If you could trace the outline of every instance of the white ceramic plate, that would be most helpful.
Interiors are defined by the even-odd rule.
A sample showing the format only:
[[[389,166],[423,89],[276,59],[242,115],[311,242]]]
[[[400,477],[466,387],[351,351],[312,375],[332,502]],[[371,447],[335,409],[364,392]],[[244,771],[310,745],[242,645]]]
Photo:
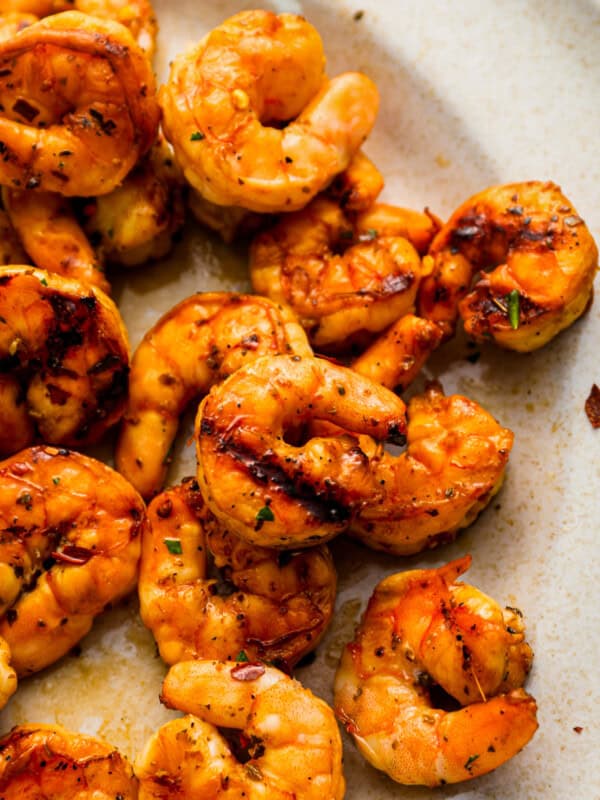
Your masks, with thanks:
[[[446,391],[460,391],[477,400],[517,434],[506,483],[496,502],[452,545],[410,560],[378,556],[341,538],[332,545],[340,573],[338,614],[313,664],[298,671],[298,677],[329,701],[336,660],[377,580],[406,567],[436,565],[469,551],[475,560],[467,579],[503,603],[522,608],[536,656],[528,688],[538,700],[540,729],[524,751],[494,773],[463,785],[435,790],[400,787],[365,764],[349,740],[344,739],[348,800],[443,797],[500,800],[557,800],[568,795],[585,800],[600,797],[600,782],[597,767],[599,688],[597,531],[600,508],[600,431],[593,431],[582,408],[593,381],[600,383],[600,306],[598,302],[584,318],[539,353],[520,355],[484,348],[476,365],[465,360],[468,350],[463,339],[441,350],[427,367],[427,375],[441,378]],[[587,0],[558,4],[548,0],[379,1],[375,0],[269,3],[266,7],[302,13],[322,32],[332,74],[348,69],[364,70],[378,83],[382,110],[366,149],[386,176],[385,200],[409,207],[429,207],[444,218],[469,195],[492,184],[529,179],[551,179],[558,183],[600,240],[600,172],[596,146],[600,129],[600,3]],[[132,601],[106,615],[82,644],[81,653],[22,683],[17,694],[0,715],[0,732],[21,721],[52,721],[102,736],[133,756],[155,727],[170,716],[157,701],[164,669]],[[170,260],[111,278],[134,345],[164,310],[196,290],[248,288],[244,251],[223,245],[192,225]],[[253,4],[194,0],[155,0],[162,33],[157,68],[163,79],[171,57],[231,14]],[[193,450],[182,436],[171,479],[194,471]]]

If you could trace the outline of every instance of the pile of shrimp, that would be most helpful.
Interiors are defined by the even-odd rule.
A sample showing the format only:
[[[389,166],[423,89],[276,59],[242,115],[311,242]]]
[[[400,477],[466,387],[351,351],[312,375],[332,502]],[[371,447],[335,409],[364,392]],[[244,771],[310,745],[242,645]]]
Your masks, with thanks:
[[[461,321],[467,337],[524,353],[540,348],[577,320],[591,304],[599,253],[585,223],[555,183],[534,181],[490,187],[463,202],[445,223],[435,213],[380,201],[385,178],[362,149],[378,117],[379,93],[372,79],[356,70],[328,76],[323,43],[315,27],[301,16],[252,9],[233,15],[172,61],[168,81],[158,89],[152,66],[159,26],[149,0],[5,0],[0,18],[0,404],[0,657],[0,709],[18,692],[18,681],[60,659],[87,633],[104,608],[137,590],[141,617],[169,669],[160,700],[185,714],[155,732],[132,766],[114,747],[57,725],[22,724],[0,739],[0,798],[81,796],[104,798],[246,798],[342,800],[345,790],[340,733],[332,709],[291,677],[292,670],[318,646],[334,615],[337,579],[328,541],[345,534],[391,556],[409,556],[449,543],[482,512],[504,483],[514,433],[475,401],[429,380],[406,401],[401,396],[419,376],[430,355],[455,335]],[[522,687],[533,663],[521,613],[456,580],[471,564],[467,555],[438,569],[416,569],[389,576],[378,584],[352,641],[345,646],[335,681],[335,713],[367,760],[399,783],[432,786],[472,779],[499,766],[525,746],[536,730],[536,702]],[[248,247],[248,277],[255,294],[204,291],[182,299],[152,325],[130,359],[127,330],[111,293],[111,271],[161,261],[175,244],[189,209],[196,223]],[[195,410],[196,475],[165,489],[182,414]],[[115,469],[72,449],[105,442],[116,425]]]

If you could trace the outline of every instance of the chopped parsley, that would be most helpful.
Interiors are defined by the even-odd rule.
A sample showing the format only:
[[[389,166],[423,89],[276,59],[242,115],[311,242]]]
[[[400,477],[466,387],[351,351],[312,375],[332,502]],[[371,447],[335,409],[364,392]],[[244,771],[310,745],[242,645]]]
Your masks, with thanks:
[[[176,538],[166,538],[163,540],[167,549],[170,554],[182,554],[182,547],[181,540]]]

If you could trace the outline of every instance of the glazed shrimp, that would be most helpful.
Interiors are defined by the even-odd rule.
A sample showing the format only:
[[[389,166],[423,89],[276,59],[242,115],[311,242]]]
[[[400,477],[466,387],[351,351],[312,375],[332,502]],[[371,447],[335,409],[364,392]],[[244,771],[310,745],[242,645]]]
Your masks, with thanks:
[[[375,479],[381,490],[374,502],[365,505],[352,525],[351,534],[373,548],[400,555],[409,555],[453,540],[460,529],[472,523],[501,487],[514,436],[511,431],[502,427],[478,404],[461,395],[444,396],[439,384],[431,383],[424,394],[413,397],[408,406],[407,450],[398,457],[385,451],[371,463]]]
[[[323,46],[317,30],[300,16],[262,11],[242,11],[211,31],[199,44],[173,62],[168,83],[159,92],[167,139],[171,142],[189,183],[211,202],[225,206],[238,206],[258,212],[270,213],[301,208],[347,166],[373,126],[378,108],[378,92],[371,80],[359,73],[345,73],[329,81],[325,78]]]
[[[96,460],[70,451],[49,447],[33,447],[0,462],[0,587],[0,636],[6,640],[11,653],[11,664],[19,676],[37,671],[60,658],[90,630],[93,620],[107,605],[131,592],[136,584],[141,534],[146,524],[145,507],[139,495],[118,473]]]
[[[0,183],[15,188],[56,192],[60,194],[88,196],[107,193],[117,186],[155,140],[160,113],[155,97],[154,77],[147,58],[124,27],[108,20],[104,21],[73,11],[54,15],[31,25],[7,41],[0,43],[0,92],[3,110],[0,116],[0,134],[3,156],[0,162]]]
[[[453,334],[458,314],[462,317],[467,334],[477,340],[492,338],[503,347],[524,352],[539,348],[572,323],[585,311],[592,299],[593,281],[598,265],[598,251],[590,232],[569,201],[554,183],[531,182],[493,187],[475,195],[458,208],[436,237],[430,249],[431,275],[422,283],[419,299],[421,314],[439,324],[446,338]],[[476,271],[494,268],[482,277],[470,288]]]
[[[77,446],[95,442],[122,417],[126,402],[129,355],[127,336],[120,316],[113,302],[99,290],[37,269],[25,267],[4,267],[0,272],[0,397],[3,401],[3,413],[21,421],[18,429],[2,429],[3,448],[0,453],[6,455],[32,442],[37,434],[44,442]]]
[[[24,190],[12,190],[5,187],[3,191],[3,203],[12,224],[31,260],[35,265],[45,270],[95,286],[105,292],[110,292],[110,286],[103,272],[103,267],[76,218],[67,198],[57,194],[44,192],[32,192]]]
[[[0,266],[13,265],[22,265],[28,263],[29,258],[23,247],[18,235],[5,211],[0,210]]]
[[[358,151],[352,158],[347,168],[336,176],[326,190],[328,196],[335,201],[347,212],[359,212],[368,210],[375,202],[384,186],[384,180],[382,175],[375,165],[362,151]]]
[[[135,772],[140,782],[140,800],[170,800],[175,797],[190,800],[223,800],[230,798],[259,800],[342,800],[345,791],[340,734],[332,711],[324,702],[291,678],[271,667],[250,663],[231,664],[213,661],[191,661],[174,665],[165,678],[161,700],[167,705],[186,712],[187,716],[169,722],[157,731],[135,763]],[[221,729],[230,729],[225,737]]]
[[[177,431],[181,414],[192,399],[206,394],[212,386],[256,358],[281,353],[308,355],[312,352],[303,331],[289,310],[264,298],[228,293],[200,293],[181,302],[161,318],[146,335],[133,356],[129,385],[129,399],[114,458],[119,469],[146,498],[160,490],[166,475],[169,452]]]
[[[37,725],[17,726],[0,740],[0,796],[5,800],[76,800],[116,800],[138,800],[138,783],[128,762],[115,748],[96,738],[69,731],[58,725]]]
[[[258,235],[253,241],[250,256],[251,278],[254,290],[278,302],[288,303],[297,314],[314,347],[321,350],[346,349],[357,341],[381,332],[404,315],[413,310],[419,283],[424,275],[420,256],[411,242],[411,227],[416,213],[395,208],[395,219],[390,206],[381,206],[380,226],[377,206],[355,217],[347,215],[337,202],[320,195],[306,209],[285,216],[275,227]],[[432,219],[422,213],[425,224],[433,231]]]
[[[125,179],[122,185],[111,192],[85,203],[83,210],[85,231],[100,253],[102,260],[124,266],[137,266],[150,260],[164,257],[171,249],[174,236],[183,225],[184,219],[182,192],[183,178],[174,162],[171,148],[160,135],[150,151]]]
[[[288,672],[305,655],[316,647],[332,616],[336,592],[336,577],[330,553],[325,546],[298,553],[284,553],[250,546],[223,528],[206,509],[196,481],[190,480],[177,487],[163,492],[150,503],[148,511],[151,533],[143,542],[139,587],[141,619],[153,632],[163,659],[170,664],[197,658],[233,660],[242,652],[252,661],[266,661]],[[221,576],[220,581],[208,577],[208,550]]]
[[[0,710],[4,707],[17,688],[17,676],[15,671],[10,665],[10,650],[6,642],[0,636]]]
[[[379,494],[369,455],[359,445],[356,435],[366,435],[366,441],[375,444],[372,438],[403,443],[405,426],[404,403],[393,393],[345,368],[320,359],[282,356],[261,359],[239,370],[212,391],[202,402],[196,420],[199,483],[205,500],[210,509],[225,526],[252,544],[277,548],[306,547],[329,539],[348,528],[365,504],[374,503]],[[319,421],[338,425],[351,435],[315,436],[301,443],[308,426]]]
[[[4,8],[0,14],[0,42],[9,40],[22,30],[38,20],[37,16],[33,14],[16,11],[10,11],[5,13]]]
[[[472,558],[467,556],[436,569],[410,571],[390,576],[378,584],[352,642],[345,648],[334,683],[335,711],[367,760],[399,783],[433,786],[463,781],[488,773],[515,755],[531,739],[537,728],[535,700],[521,688],[531,666],[532,651],[524,639],[524,624],[519,610],[501,607],[474,587],[455,581],[469,567]],[[435,690],[444,692],[464,707],[453,712],[436,708]]]

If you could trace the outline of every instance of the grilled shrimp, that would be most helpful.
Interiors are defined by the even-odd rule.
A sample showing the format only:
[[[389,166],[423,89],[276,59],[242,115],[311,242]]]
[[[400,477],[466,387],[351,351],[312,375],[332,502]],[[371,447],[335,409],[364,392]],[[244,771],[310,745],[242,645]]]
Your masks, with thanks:
[[[157,731],[135,763],[135,772],[140,782],[140,800],[170,800],[175,797],[190,800],[225,800],[230,797],[248,800],[293,800],[341,800],[345,791],[340,734],[332,711],[324,702],[291,678],[271,667],[252,663],[236,664],[212,661],[189,661],[173,666],[164,680],[162,698],[165,705],[185,711],[187,716],[169,722]]]
[[[377,585],[352,643],[345,647],[335,679],[334,694],[335,711],[366,759],[399,783],[434,786],[467,780],[489,772],[511,758],[530,740],[537,728],[535,700],[521,688],[530,669],[533,655],[525,639],[522,615],[516,608],[501,609],[496,602],[472,586],[455,581],[469,567],[472,558],[466,556],[437,569],[420,569],[389,576]],[[452,711],[444,710],[444,693],[462,707]]]
[[[0,636],[6,640],[11,652],[11,664],[20,676],[37,671],[60,658],[90,630],[93,620],[107,605],[131,592],[136,584],[141,534],[146,524],[144,504],[138,494],[118,473],[96,460],[67,450],[43,446],[25,450],[0,463]]]
[[[146,498],[160,490],[166,474],[169,452],[177,431],[180,416],[193,398],[206,394],[212,386],[256,358],[281,353],[308,355],[312,352],[303,331],[289,310],[264,298],[227,293],[199,293],[181,302],[163,316],[146,335],[133,356],[129,386],[129,400],[115,454],[117,467]]]
[[[502,427],[478,404],[461,395],[444,396],[439,384],[431,383],[424,394],[413,397],[408,406],[407,450],[398,457],[385,451],[372,461],[372,468],[381,492],[374,502],[365,504],[353,524],[350,533],[370,547],[400,555],[409,555],[453,540],[460,528],[470,525],[501,487],[513,439],[512,431]]]
[[[240,206],[254,211],[271,213],[301,208],[346,167],[373,127],[378,107],[378,94],[375,85],[361,73],[343,73],[330,81],[325,78],[323,46],[317,30],[300,16],[255,10],[240,12],[209,33],[197,46],[174,60],[168,83],[160,91],[166,138],[171,142],[189,183],[211,202],[225,206]]]
[[[155,97],[154,77],[148,60],[125,28],[117,23],[70,11],[48,17],[31,25],[0,45],[0,138],[3,156],[0,160],[0,183],[15,188],[57,192],[61,194],[87,196],[107,193],[117,186],[155,139],[159,120],[159,110]]]
[[[172,150],[160,135],[150,151],[125,179],[120,187],[85,204],[83,210],[85,231],[100,253],[102,260],[126,266],[136,266],[150,260],[164,257],[171,249],[174,236],[184,224],[184,214],[182,192],[183,178],[173,160]]]
[[[196,420],[199,483],[204,497],[210,509],[224,525],[252,544],[278,548],[305,547],[326,540],[347,529],[362,507],[379,496],[370,457],[359,445],[358,435],[366,435],[366,442],[374,444],[373,439],[403,442],[405,428],[404,403],[393,393],[345,368],[320,359],[282,356],[261,359],[242,368],[213,390],[202,402]],[[336,424],[350,435],[314,436],[302,443],[307,426],[316,421]]]
[[[327,546],[296,553],[286,553],[250,546],[222,527],[206,508],[196,482],[191,480],[154,498],[148,509],[151,533],[143,542],[139,588],[141,617],[155,636],[162,658],[169,664],[197,658],[217,658],[222,661],[235,660],[242,650],[251,661],[267,661],[288,672],[306,654],[316,647],[332,616],[336,591],[336,574]],[[208,550],[222,577],[221,581],[208,578]]]
[[[17,685],[17,676],[15,671],[10,665],[10,650],[6,642],[0,636],[0,710],[4,707],[12,695],[16,691]]]
[[[525,352],[541,347],[580,316],[591,302],[594,278],[598,264],[598,251],[590,232],[569,201],[555,184],[532,181],[493,187],[473,196],[457,209],[432,243],[430,253],[432,272],[421,285],[419,299],[421,314],[439,324],[446,338],[453,334],[458,314],[462,317],[467,334],[478,340],[492,337],[502,347]],[[490,270],[482,275],[471,288],[476,270]]]
[[[22,265],[28,263],[28,256],[23,248],[21,241],[11,222],[9,217],[4,210],[0,210],[0,266],[13,265]]]
[[[18,429],[3,427],[0,454],[6,455],[32,442],[36,434],[47,443],[81,446],[95,442],[122,416],[126,404],[129,357],[127,334],[115,304],[100,290],[40,270],[27,267],[4,267],[0,272],[0,398],[4,400],[3,413],[20,422]]]
[[[93,737],[69,731],[61,726],[35,724],[14,727],[7,735],[0,739],[0,796],[5,800],[95,800],[138,800],[138,785],[128,761],[116,749],[104,742]]]
[[[98,18],[112,20],[120,23],[129,29],[140,48],[145,51],[148,57],[152,58],[155,48],[158,26],[155,14],[149,0],[3,0],[3,8],[15,12],[27,13],[39,18],[71,10],[75,10]]]
[[[358,151],[353,157],[345,170],[336,176],[326,190],[327,195],[336,202],[347,212],[359,212],[366,211],[374,204],[384,185],[384,180],[382,175],[375,165],[362,151]]]
[[[101,263],[76,219],[68,199],[54,193],[46,192],[32,192],[24,190],[12,190],[5,187],[3,193],[3,203],[12,224],[31,261],[37,266],[45,270],[95,286],[105,292],[110,292],[110,285],[104,275]]]
[[[288,303],[297,314],[314,347],[327,350],[345,349],[359,337],[379,333],[413,309],[419,283],[424,274],[420,256],[410,240],[414,217],[422,217],[421,225],[427,225],[433,234],[434,224],[427,215],[386,206],[377,206],[355,217],[345,214],[339,203],[321,195],[303,210],[287,215],[271,230],[260,233],[252,243],[250,258],[251,278],[254,290],[278,302]],[[421,227],[416,226],[419,244]]]

